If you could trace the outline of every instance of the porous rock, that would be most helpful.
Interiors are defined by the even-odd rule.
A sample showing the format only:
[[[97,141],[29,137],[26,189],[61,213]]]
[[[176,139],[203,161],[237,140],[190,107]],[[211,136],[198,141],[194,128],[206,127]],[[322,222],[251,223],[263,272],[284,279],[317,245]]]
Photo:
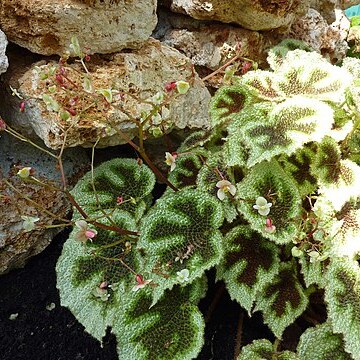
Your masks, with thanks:
[[[19,179],[14,178],[6,179],[19,193],[15,191],[0,178],[0,191],[2,195],[0,202],[0,275],[6,273],[12,269],[24,266],[28,259],[44,250],[50,243],[53,238],[61,229],[61,227],[49,229],[44,225],[52,225],[56,223],[61,223],[43,211],[39,211],[39,207],[50,211],[56,215],[60,219],[66,217],[71,207],[64,195],[60,192],[50,190],[35,184],[24,183]],[[25,216],[38,217],[39,219],[35,224],[40,226],[33,230],[26,232],[23,227],[24,221],[20,216]],[[37,205],[37,207],[25,200],[24,196],[30,197]]]
[[[32,64],[29,69],[20,69],[15,67],[11,60],[11,68],[6,74],[6,83],[3,88],[9,89],[9,85],[16,89],[26,99],[26,110],[22,113],[18,111],[19,100],[12,96],[10,92],[3,91],[7,104],[2,115],[17,129],[27,136],[31,136],[35,133],[43,140],[48,147],[55,149],[61,148],[65,140],[65,147],[80,146],[89,147],[99,138],[98,146],[102,147],[126,143],[127,139],[109,126],[110,123],[117,126],[126,137],[133,137],[137,130],[134,123],[129,120],[128,113],[139,119],[142,111],[149,110],[149,105],[136,99],[148,100],[158,92],[163,91],[165,82],[191,79],[193,83],[188,93],[177,98],[169,104],[167,117],[172,120],[176,128],[203,128],[209,126],[208,105],[211,96],[204,84],[193,71],[191,61],[176,50],[153,39],[149,39],[140,49],[103,56],[94,57],[87,65],[96,89],[106,89],[110,88],[132,94],[134,96],[124,96],[122,100],[122,106],[125,112],[115,108],[109,112],[107,122],[102,113],[89,113],[77,121],[76,125],[67,129],[66,140],[64,138],[64,123],[60,118],[58,114],[47,110],[42,98],[47,86],[45,82],[40,80],[39,72],[35,70],[35,66],[44,67],[45,62]],[[81,71],[80,64],[75,64],[76,70]],[[50,61],[47,66],[55,63]]]
[[[314,49],[326,57],[334,64],[345,57],[348,49],[347,38],[350,26],[350,23],[343,10],[333,4],[335,7],[324,7],[320,8],[325,12],[320,12],[314,8],[310,8],[305,16],[297,20],[293,25],[289,34],[289,36],[306,42]]]
[[[4,33],[0,30],[0,74],[6,72],[6,71],[8,67],[8,60],[6,55],[5,54],[6,48],[8,43],[6,37]]]
[[[245,29],[227,24],[214,23],[195,20],[185,15],[171,13],[168,11],[159,11],[159,24],[166,30],[162,32],[160,26],[157,33],[161,41],[179,50],[191,59],[194,65],[201,66],[214,70],[218,68],[225,63],[237,53],[241,57],[252,59],[258,62],[260,66],[265,65],[268,49],[279,41],[277,38],[270,33],[262,33]]]
[[[196,19],[207,20],[215,20],[226,23],[236,23],[247,29],[254,30],[269,30],[282,28],[287,29],[297,17],[303,13],[307,9],[308,1],[294,0],[283,0],[281,1],[267,0],[172,0],[170,2],[170,8],[172,11],[186,14]],[[170,1],[159,2],[166,6]]]
[[[156,25],[157,20],[156,13],[156,0],[138,0],[134,1],[122,0],[63,0],[59,1],[45,0],[0,0],[0,26],[7,36],[9,40],[36,53],[47,55],[57,54],[62,55],[68,49],[71,37],[76,34],[82,47],[87,47],[91,53],[109,53],[118,51],[124,48],[131,48],[138,47],[143,41],[147,40]]]

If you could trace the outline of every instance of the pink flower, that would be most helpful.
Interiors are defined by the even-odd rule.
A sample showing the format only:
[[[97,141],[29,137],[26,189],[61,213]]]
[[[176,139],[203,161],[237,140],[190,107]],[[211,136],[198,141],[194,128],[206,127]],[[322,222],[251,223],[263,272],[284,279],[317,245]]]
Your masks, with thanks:
[[[264,230],[269,233],[271,234],[275,233],[276,229],[276,228],[273,224],[271,219],[269,218],[266,219],[266,224]]]
[[[85,220],[79,220],[75,222],[75,224],[78,229],[77,233],[75,235],[75,239],[81,242],[86,243],[89,239],[90,241],[97,235],[97,231],[93,229],[90,229],[89,225],[88,224]]]
[[[152,282],[152,279],[144,280],[143,276],[141,274],[137,274],[135,278],[137,284],[132,288],[132,291],[136,292],[137,291],[140,289],[144,288],[147,285]]]
[[[19,106],[20,110],[21,113],[22,111],[22,114],[25,110],[25,105],[26,105],[25,101],[21,101]]]
[[[116,201],[117,205],[121,205],[123,202],[124,201],[122,196],[118,196],[120,197],[117,197]]]
[[[222,180],[218,182],[217,181],[216,187],[219,188],[217,192],[217,196],[220,200],[224,200],[226,196],[227,191],[228,192],[233,196],[235,195],[236,191],[236,187],[227,180]]]

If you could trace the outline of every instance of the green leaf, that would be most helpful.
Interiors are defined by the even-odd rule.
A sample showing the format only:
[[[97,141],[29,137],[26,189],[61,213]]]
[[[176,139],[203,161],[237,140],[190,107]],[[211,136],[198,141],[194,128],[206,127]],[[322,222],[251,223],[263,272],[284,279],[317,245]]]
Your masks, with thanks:
[[[180,189],[190,186],[195,186],[197,177],[200,170],[202,166],[208,155],[206,151],[202,149],[195,149],[188,153],[179,154],[176,159],[176,166],[174,170],[169,173],[168,179],[173,185]],[[169,188],[168,192],[172,193],[174,191]]]
[[[355,163],[349,160],[340,160],[340,167],[338,179],[335,183],[327,184],[322,184],[321,182],[317,193],[321,194],[322,198],[332,204],[333,208],[337,211],[340,211],[344,204],[348,201],[359,196],[360,194],[360,167]]]
[[[283,100],[283,96],[276,87],[276,74],[270,71],[258,70],[254,71],[250,71],[243,76],[241,83],[245,84],[253,93],[258,100],[279,101]]]
[[[311,173],[318,178],[320,182],[326,185],[336,183],[338,182],[341,175],[341,153],[340,148],[335,140],[328,136],[326,136],[319,145],[314,161],[311,167]]]
[[[266,123],[273,106],[271,103],[267,103],[258,103],[245,109],[237,116],[236,116],[227,129],[228,133],[225,145],[226,161],[228,166],[246,166],[247,161],[249,156],[247,146],[248,148],[248,143],[244,139],[241,128],[252,122],[256,119],[260,123]]]
[[[212,99],[210,106],[210,113],[212,121],[212,126],[222,124],[227,121],[232,119],[245,107],[251,102],[249,91],[244,85],[237,84],[232,86],[224,87],[220,88]]]
[[[138,262],[136,254],[132,251],[126,252],[125,242],[129,240],[135,248],[135,240],[101,228],[97,228],[98,232],[92,243],[83,244],[76,240],[75,236],[78,230],[74,229],[64,245],[63,250],[56,267],[57,277],[57,286],[59,290],[62,306],[68,307],[80,323],[84,326],[86,331],[100,341],[105,335],[107,327],[113,325],[114,320],[117,316],[118,309],[131,292],[131,287],[135,284],[134,277],[127,268],[114,258],[120,259],[136,271],[138,270]],[[136,230],[135,221],[127,212],[116,210],[113,215],[113,221],[119,226],[131,230]],[[106,301],[100,297],[101,292],[99,286],[104,281],[108,282],[112,287],[104,292]],[[110,226],[109,219],[102,219],[98,221]]]
[[[298,187],[301,198],[302,197],[309,195],[315,191],[317,187],[317,180],[310,171],[310,167],[312,166],[314,160],[315,154],[311,148],[307,147],[302,147],[304,148],[299,149],[292,155],[290,157],[284,156],[279,159],[279,162],[286,172],[291,176]]]
[[[238,190],[236,196],[238,200],[238,209],[249,222],[252,228],[260,233],[265,237],[279,244],[289,243],[297,236],[299,219],[301,212],[301,199],[296,185],[293,180],[289,177],[275,160],[270,162],[263,162],[253,167],[250,172],[238,185]],[[253,207],[258,197],[266,197],[272,204],[269,215],[266,217],[259,214]],[[268,216],[276,227],[276,232],[272,234],[265,231],[266,219]]]
[[[344,257],[342,258],[333,258],[327,272],[327,285],[325,289],[325,300],[327,304],[328,311],[328,315],[335,333],[343,333],[345,345],[345,350],[353,355],[354,359],[359,359],[360,349],[360,273],[358,261],[353,261],[348,258]]]
[[[298,49],[308,52],[314,51],[308,44],[300,40],[294,39],[284,39],[277,45],[270,49],[267,60],[271,68],[274,70],[278,69],[283,62],[283,60],[286,56],[288,52]]]
[[[301,360],[295,353],[288,351],[278,351],[270,341],[265,339],[255,340],[250,344],[242,348],[241,352],[237,360]]]
[[[280,271],[278,276],[269,284],[265,288],[256,303],[255,311],[259,310],[263,312],[264,321],[275,335],[275,336],[280,339],[285,329],[297,319],[305,310],[308,304],[308,298],[302,286],[298,280],[291,264],[287,263],[282,263],[280,266]]]
[[[275,156],[283,153],[290,155],[305,144],[311,141],[320,141],[331,129],[333,121],[333,111],[329,106],[322,102],[315,99],[308,99],[304,97],[294,97],[276,105],[269,114],[269,118],[265,121],[261,119],[246,123],[240,130],[243,136],[243,139],[249,148],[250,154],[247,164],[250,167],[264,160],[269,160]]]
[[[119,359],[124,360],[169,360],[187,360],[194,359],[200,351],[204,342],[203,338],[204,334],[204,321],[202,315],[196,305],[190,300],[189,287],[181,288],[177,286],[171,292],[167,291],[164,296],[157,304],[150,308],[152,300],[150,291],[145,291],[139,292],[119,310],[120,314],[120,319],[112,329],[115,334],[118,342],[117,346]]]
[[[199,172],[197,179],[197,187],[203,191],[207,191],[217,199],[217,191],[219,190],[216,186],[217,183],[225,178],[233,184],[235,184],[234,176],[230,170],[226,166],[224,161],[222,152],[213,153],[206,161]],[[232,222],[238,215],[234,201],[233,197],[229,192],[223,201],[219,201],[223,208],[225,217],[228,222]]]
[[[250,313],[253,304],[257,297],[258,292],[264,289],[266,285],[270,284],[279,271],[280,260],[278,247],[247,226],[238,226],[230,231],[224,238],[223,243],[225,253],[221,262],[217,268],[217,278],[225,281],[227,288],[232,299],[236,300]]]
[[[72,191],[72,194],[78,203],[89,215],[101,209],[110,215],[116,209],[126,210],[135,215],[136,219],[140,218],[144,212],[146,207],[145,201],[153,189],[155,182],[155,176],[151,170],[145,165],[139,165],[135,159],[113,159],[98,166],[94,171],[93,178],[91,172],[87,173],[77,184]],[[117,203],[117,197],[122,197],[123,201],[120,205]],[[79,217],[78,213],[75,217]]]
[[[300,360],[351,360],[352,358],[349,354],[344,351],[344,344],[342,336],[333,333],[330,323],[326,322],[313,328],[309,328],[301,335],[297,350]]]
[[[316,261],[310,262],[310,257],[306,254],[302,254],[299,259],[299,262],[301,266],[301,272],[303,276],[305,284],[307,288],[312,284],[316,284],[323,289],[326,284],[324,276],[326,267],[323,261]]]
[[[315,100],[330,101],[341,104],[344,99],[344,94],[345,88],[349,86],[352,80],[350,73],[344,69],[331,64],[320,54],[316,52],[308,52],[301,50],[295,50],[287,52],[282,64],[276,71],[277,77],[276,87],[284,97],[301,96],[305,96]]]
[[[191,189],[184,189],[158,200],[155,206],[142,221],[140,241],[137,246],[145,252],[147,261],[145,265],[149,272],[154,273],[155,282],[160,286],[154,287],[154,304],[159,299],[166,289],[170,289],[176,284],[180,283],[177,273],[184,269],[189,270],[188,284],[203,275],[204,271],[218,264],[222,255],[222,249],[221,245],[222,235],[218,229],[223,223],[223,213],[220,202],[205,192]]]

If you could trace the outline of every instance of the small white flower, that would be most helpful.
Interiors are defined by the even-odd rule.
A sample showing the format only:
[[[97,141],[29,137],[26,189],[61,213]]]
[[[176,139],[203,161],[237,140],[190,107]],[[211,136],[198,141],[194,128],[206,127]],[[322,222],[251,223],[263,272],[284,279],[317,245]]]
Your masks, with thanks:
[[[35,222],[39,221],[40,220],[38,217],[34,217],[22,215],[21,217],[23,221],[22,228],[27,232],[34,230],[36,226]]]
[[[297,247],[295,245],[293,248],[292,246],[291,253],[293,257],[301,257],[303,253],[304,252]]]
[[[85,220],[79,220],[75,222],[75,224],[78,229],[77,233],[75,235],[75,239],[81,242],[85,243],[89,240],[91,240],[97,235],[97,231],[93,229],[90,229],[89,225],[88,224]]]
[[[165,155],[165,162],[169,167],[170,165],[170,172],[174,170],[176,165],[176,162],[177,154],[174,153],[172,154],[168,152],[166,152]]]
[[[226,196],[227,191],[228,192],[233,196],[235,195],[236,191],[236,187],[227,180],[222,180],[218,182],[217,181],[216,187],[219,188],[217,192],[217,196],[220,200],[224,200]]]
[[[189,281],[189,274],[190,274],[188,269],[184,269],[178,272],[177,273],[177,281],[181,283],[184,283]]]
[[[256,205],[253,206],[254,209],[258,210],[258,213],[263,216],[267,216],[270,212],[270,208],[272,205],[272,203],[268,203],[266,199],[263,197],[258,197],[256,200]]]
[[[30,167],[24,167],[18,171],[17,174],[20,177],[24,179],[29,177],[31,174],[32,168]]]

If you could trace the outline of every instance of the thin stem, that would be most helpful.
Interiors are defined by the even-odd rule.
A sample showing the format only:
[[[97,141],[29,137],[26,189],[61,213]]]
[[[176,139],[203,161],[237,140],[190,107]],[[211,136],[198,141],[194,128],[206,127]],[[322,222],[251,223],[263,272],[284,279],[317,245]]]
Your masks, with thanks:
[[[234,354],[234,360],[238,360],[237,359],[240,353],[241,349],[242,336],[243,322],[244,315],[242,311],[241,311],[239,315],[237,330],[236,340]]]
[[[222,283],[218,289],[211,303],[205,316],[205,323],[207,323],[210,319],[215,309],[222,297],[225,291],[225,285]]]
[[[13,185],[8,181],[5,179],[2,180],[14,191],[18,194],[25,200],[44,213],[45,213],[51,217],[62,221],[67,223],[70,225],[71,225],[71,221],[67,219],[62,218],[43,207],[37,202],[36,202],[25,195]]]
[[[57,156],[54,154],[38,145],[25,137],[10,127],[11,126],[6,125],[5,132],[6,132],[13,136],[21,141],[26,142],[43,152],[47,154],[56,159],[57,159]]]
[[[210,74],[201,79],[204,81],[208,80],[223,70],[234,62],[241,57],[237,54],[227,62],[216,70]]]

